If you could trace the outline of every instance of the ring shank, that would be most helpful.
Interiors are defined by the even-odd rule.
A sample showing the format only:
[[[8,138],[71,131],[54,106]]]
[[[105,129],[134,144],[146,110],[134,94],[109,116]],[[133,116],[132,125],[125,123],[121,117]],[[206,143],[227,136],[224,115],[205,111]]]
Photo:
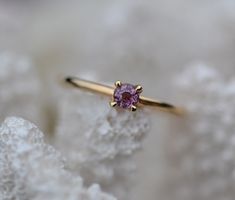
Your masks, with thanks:
[[[105,95],[109,95],[109,96],[113,94],[114,88],[114,87],[104,85],[90,81],[89,81],[74,77],[70,77],[66,79],[67,82],[73,85],[78,88],[88,90],[88,91],[97,93]]]
[[[88,91],[97,93],[109,96],[113,95],[113,94],[115,87],[113,87],[97,83],[90,81],[85,80],[75,77],[69,77],[67,78],[66,79],[66,83],[67,82],[78,88],[83,89]],[[162,102],[152,99],[142,96],[140,96],[139,99],[139,104],[142,105],[151,106],[156,108],[162,111],[169,112],[174,114],[181,115],[185,112],[184,111],[182,108],[173,106],[173,105],[166,103]]]
[[[146,97],[140,96],[140,98],[139,99],[141,104],[143,105],[156,107],[158,109],[165,112],[168,112],[179,115],[183,115],[185,113],[184,109],[180,108],[181,107],[176,107],[173,105],[163,102],[162,102],[152,99]]]

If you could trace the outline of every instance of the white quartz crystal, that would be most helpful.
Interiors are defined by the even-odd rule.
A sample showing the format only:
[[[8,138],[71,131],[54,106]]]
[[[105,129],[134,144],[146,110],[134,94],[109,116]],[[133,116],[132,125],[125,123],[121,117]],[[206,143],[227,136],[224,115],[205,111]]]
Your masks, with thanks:
[[[171,199],[180,200],[184,199],[219,200],[223,199],[230,200],[234,199],[235,193],[234,187],[235,185],[235,159],[234,155],[235,149],[235,125],[234,127],[235,112],[234,108],[235,102],[235,77],[230,79],[226,79],[218,71],[203,64],[199,64],[185,70],[180,76],[178,80],[178,85],[177,89],[180,94],[181,101],[188,108],[188,113],[183,119],[172,122],[169,129],[166,149],[168,162],[166,193],[169,195],[166,199]]]
[[[138,110],[134,113],[126,110],[117,110],[109,106],[109,98],[103,98],[96,95],[91,95],[87,93],[80,93],[77,91],[73,93],[71,89],[66,98],[62,101],[58,125],[58,130],[56,136],[55,143],[69,161],[70,167],[73,171],[81,173],[83,177],[85,177],[87,183],[94,182],[98,182],[108,191],[110,191],[116,194],[123,199],[123,195],[127,198],[127,190],[130,185],[129,180],[135,168],[133,160],[133,156],[136,151],[141,148],[142,140],[149,130],[149,119],[147,114],[143,109]]]
[[[58,151],[57,151],[51,146],[44,143],[43,138],[43,133],[39,131],[37,127],[31,123],[20,118],[11,117],[5,120],[0,127],[0,200],[10,200],[14,199],[21,200],[43,200],[47,199],[54,200],[62,200],[66,199],[73,200],[115,200],[115,198],[105,193],[101,192],[99,185],[95,184],[88,188],[84,188],[82,178],[79,176],[75,176],[65,169],[64,164],[66,163]]]

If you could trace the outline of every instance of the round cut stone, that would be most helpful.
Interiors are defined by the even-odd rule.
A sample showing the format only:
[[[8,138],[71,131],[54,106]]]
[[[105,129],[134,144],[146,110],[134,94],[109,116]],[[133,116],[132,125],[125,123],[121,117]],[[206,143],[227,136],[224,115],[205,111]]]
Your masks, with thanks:
[[[136,90],[134,85],[128,84],[122,84],[121,86],[116,88],[114,91],[114,95],[113,95],[115,103],[116,102],[119,107],[127,109],[127,108],[131,108],[132,105],[136,105],[138,103],[139,99],[139,94]]]

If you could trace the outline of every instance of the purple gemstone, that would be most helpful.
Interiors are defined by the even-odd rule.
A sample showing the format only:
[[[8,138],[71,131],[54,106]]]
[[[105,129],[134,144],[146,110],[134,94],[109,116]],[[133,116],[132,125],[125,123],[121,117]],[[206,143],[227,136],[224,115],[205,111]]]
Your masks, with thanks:
[[[132,105],[136,105],[138,103],[139,99],[139,94],[136,90],[134,85],[128,84],[122,84],[121,86],[116,88],[114,91],[114,96],[113,94],[114,100],[116,103],[117,101],[117,105],[122,108],[131,108]]]

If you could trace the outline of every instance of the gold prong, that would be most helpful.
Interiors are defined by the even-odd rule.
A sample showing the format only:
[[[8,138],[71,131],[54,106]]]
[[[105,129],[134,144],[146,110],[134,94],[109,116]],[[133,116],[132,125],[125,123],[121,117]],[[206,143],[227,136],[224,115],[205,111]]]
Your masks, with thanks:
[[[141,93],[143,90],[142,86],[138,85],[137,84],[136,88],[135,88],[138,93]]]
[[[111,101],[110,104],[111,107],[115,107],[117,104],[117,102],[113,101]]]
[[[115,84],[116,87],[120,87],[122,85],[121,81],[116,81]]]
[[[137,110],[137,107],[133,105],[131,107],[131,111],[133,111],[133,112]]]

